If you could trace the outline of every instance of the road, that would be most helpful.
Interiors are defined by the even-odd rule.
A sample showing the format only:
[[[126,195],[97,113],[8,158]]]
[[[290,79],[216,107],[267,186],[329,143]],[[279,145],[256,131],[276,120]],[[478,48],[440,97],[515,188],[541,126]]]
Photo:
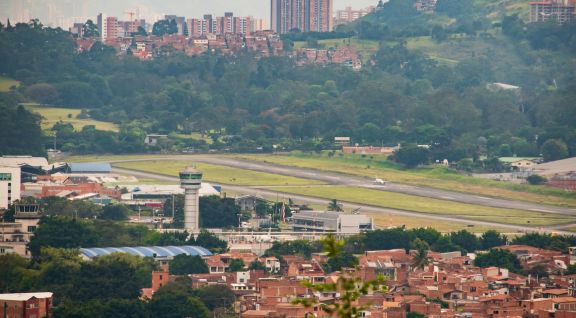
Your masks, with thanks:
[[[428,219],[481,226],[497,227],[501,228],[510,229],[510,232],[516,232],[520,230],[524,230],[528,232],[534,232],[539,230],[534,227],[530,227],[506,224],[493,223],[489,222],[464,219],[458,216],[450,215],[439,215],[413,212],[401,210],[379,207],[363,204],[345,202],[341,201],[344,209],[355,209],[361,206],[361,211],[366,214],[392,214],[400,216],[412,217],[424,219]],[[112,170],[117,173],[133,175],[138,178],[154,179],[154,180],[179,183],[180,181],[178,177],[164,175],[155,173],[145,172],[128,169],[113,167]],[[254,193],[258,193],[265,197],[275,197],[279,192],[263,189],[257,189],[251,186],[235,186],[228,184],[211,183],[212,185],[221,186],[223,190],[230,191],[235,191],[248,194]],[[290,197],[294,200],[301,203],[317,205],[327,205],[329,200],[320,198],[300,195],[290,194]],[[575,233],[559,230],[553,231],[564,235],[572,235]],[[542,231],[553,232],[545,227]],[[201,162],[195,156],[193,161]]]
[[[386,185],[373,185],[374,179],[360,177],[348,175],[301,168],[277,165],[268,163],[252,162],[235,159],[212,157],[198,155],[196,156],[183,156],[168,158],[142,159],[130,160],[106,161],[112,163],[139,161],[162,160],[187,160],[194,162],[225,166],[242,169],[295,177],[306,179],[323,181],[330,184],[344,186],[366,187],[371,189],[430,198],[491,207],[515,209],[547,213],[553,213],[574,216],[576,215],[576,209],[521,201],[517,201],[491,197],[487,197],[433,188],[414,186],[390,182],[386,182]]]

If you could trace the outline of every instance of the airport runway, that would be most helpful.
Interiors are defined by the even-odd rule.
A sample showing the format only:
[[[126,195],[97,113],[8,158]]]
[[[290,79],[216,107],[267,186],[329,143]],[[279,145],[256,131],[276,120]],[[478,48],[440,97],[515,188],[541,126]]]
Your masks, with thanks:
[[[392,214],[400,216],[412,217],[424,219],[428,219],[465,224],[469,225],[494,227],[510,229],[510,232],[517,232],[521,230],[528,232],[537,232],[539,228],[507,224],[503,224],[465,219],[454,215],[439,215],[406,211],[394,209],[378,207],[364,204],[353,203],[341,201],[344,209],[354,209],[361,207],[361,212],[365,214]],[[117,173],[133,175],[138,178],[154,179],[160,181],[180,183],[179,177],[171,176],[122,168],[113,167],[112,170]],[[251,186],[235,186],[228,184],[222,184],[211,182],[210,183],[217,186],[221,186],[223,190],[230,191],[236,190],[238,193],[251,194],[258,193],[265,197],[273,197],[280,193],[275,191],[262,189],[261,190]],[[290,198],[301,204],[327,205],[329,200],[325,199],[301,195],[289,194]],[[573,235],[574,233],[566,231],[548,229],[544,226],[541,232],[557,232],[558,234]],[[198,157],[194,157],[194,161],[199,162],[205,162],[198,160]],[[401,224],[393,224],[396,226],[401,226]],[[219,164],[212,162],[208,162],[214,164]],[[174,161],[174,158],[169,159]]]
[[[522,201],[517,201],[457,192],[426,187],[408,185],[390,182],[386,182],[386,185],[374,185],[374,179],[365,178],[343,174],[327,172],[309,169],[285,166],[266,163],[254,162],[228,158],[211,157],[199,155],[193,156],[181,156],[169,158],[140,159],[130,160],[105,161],[111,163],[129,162],[136,161],[165,160],[187,160],[194,162],[225,166],[242,169],[270,173],[307,179],[323,181],[329,184],[342,186],[363,187],[378,190],[430,198],[491,207],[515,209],[546,213],[553,213],[574,216],[576,215],[576,209],[572,208],[540,204]],[[385,179],[385,176],[379,176],[380,178]]]

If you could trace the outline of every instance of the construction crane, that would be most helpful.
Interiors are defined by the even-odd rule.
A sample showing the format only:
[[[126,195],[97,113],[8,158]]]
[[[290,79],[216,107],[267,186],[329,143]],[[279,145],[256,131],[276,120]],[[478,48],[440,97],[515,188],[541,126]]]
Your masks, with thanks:
[[[128,12],[121,12],[128,15],[130,15],[130,19],[132,30],[132,32],[137,32],[133,18],[136,13],[135,13],[132,11]]]

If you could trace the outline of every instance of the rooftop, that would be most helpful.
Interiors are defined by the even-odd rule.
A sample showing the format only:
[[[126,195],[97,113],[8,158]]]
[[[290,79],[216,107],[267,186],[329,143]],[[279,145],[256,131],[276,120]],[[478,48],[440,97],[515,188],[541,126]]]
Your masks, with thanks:
[[[111,171],[111,165],[108,163],[69,163],[68,165],[70,169],[71,172],[105,172],[107,173]]]
[[[40,299],[52,297],[53,293],[49,292],[39,292],[37,293],[24,293],[4,294],[0,294],[0,300],[5,301],[25,301],[30,299],[34,297]]]
[[[129,253],[133,255],[137,255],[143,257],[153,257],[155,253],[157,257],[173,257],[180,254],[185,254],[194,256],[198,255],[203,256],[212,256],[213,254],[205,248],[197,246],[168,246],[146,247],[140,246],[142,247],[119,247],[97,248],[80,248],[79,250],[86,256],[90,258],[97,256],[107,255],[118,252],[123,253]]]

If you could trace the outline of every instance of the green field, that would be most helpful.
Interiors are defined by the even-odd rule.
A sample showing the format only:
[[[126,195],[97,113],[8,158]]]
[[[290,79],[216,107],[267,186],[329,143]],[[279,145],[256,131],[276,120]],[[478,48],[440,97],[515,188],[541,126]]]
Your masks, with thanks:
[[[269,190],[277,191],[287,193],[304,195],[329,199],[336,199],[344,201],[416,212],[460,216],[473,216],[477,217],[481,216],[500,217],[522,217],[539,219],[542,218],[565,219],[569,222],[576,219],[562,215],[547,213],[533,212],[514,209],[509,209],[489,207],[421,197],[382,191],[364,188],[346,187],[276,187]]]
[[[475,226],[468,228],[466,224],[462,223],[448,222],[431,219],[392,215],[392,226],[400,227],[404,224],[408,229],[412,228],[429,227],[445,233],[459,231],[465,229],[473,233],[483,233],[489,230],[494,230],[502,233],[506,233],[511,231],[510,229],[500,228],[496,226],[492,227],[486,226]],[[388,227],[390,224],[390,216],[385,214],[371,214],[367,213],[366,215],[374,219],[375,225],[384,227]]]
[[[319,40],[318,43],[323,47],[320,49],[324,49],[335,48],[340,47],[348,45],[355,46],[358,51],[365,50],[378,50],[379,46],[379,41],[373,40],[351,39],[339,39]],[[294,43],[294,49],[298,49],[301,48],[306,47],[306,41],[298,41]],[[348,40],[350,40],[350,44],[348,44]]]
[[[325,184],[324,182],[291,177],[226,167],[208,164],[198,163],[197,167],[203,174],[203,180],[226,184],[233,184],[245,186],[266,186],[289,185],[314,185]],[[113,166],[142,171],[158,173],[166,175],[177,176],[179,172],[183,171],[185,166],[192,164],[192,162],[175,160],[176,161],[158,160],[159,161],[132,162],[112,164]],[[237,180],[233,181],[234,177]]]
[[[18,87],[20,83],[14,79],[2,76],[0,76],[0,92],[8,92],[10,87],[12,86],[16,86]]]
[[[103,130],[119,131],[119,126],[109,122],[105,122],[88,119],[77,119],[76,115],[80,114],[81,110],[79,109],[68,109],[62,108],[44,107],[37,104],[23,104],[27,110],[36,113],[38,113],[45,118],[42,122],[41,128],[44,130],[52,128],[54,124],[61,121],[65,123],[71,123],[74,127],[76,131],[81,131],[83,126],[88,125],[95,125],[96,129]],[[72,114],[71,118],[67,118],[69,114]]]
[[[491,217],[487,218],[469,218],[475,220],[498,223],[519,225],[534,226],[547,226],[565,224],[569,224],[576,223],[576,218],[571,217],[555,218],[531,218],[513,217],[509,218],[499,217]]]
[[[570,207],[576,207],[576,194],[557,189],[540,186],[535,186],[520,184],[512,184],[485,179],[475,178],[457,173],[444,167],[434,166],[409,170],[404,170],[400,167],[387,161],[385,156],[374,155],[372,160],[369,156],[363,159],[360,154],[343,154],[339,151],[334,157],[328,157],[325,151],[322,155],[306,154],[296,151],[288,154],[278,154],[262,155],[244,154],[234,155],[235,158],[272,163],[289,166],[300,167],[372,178],[376,175],[383,179],[395,182],[419,186],[424,186],[448,190],[537,203]]]

